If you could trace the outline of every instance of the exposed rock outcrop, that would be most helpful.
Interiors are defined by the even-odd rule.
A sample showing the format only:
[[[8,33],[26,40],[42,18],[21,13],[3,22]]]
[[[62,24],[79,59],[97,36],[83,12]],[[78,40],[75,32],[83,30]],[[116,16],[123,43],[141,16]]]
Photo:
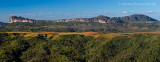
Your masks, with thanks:
[[[110,19],[110,17],[105,17],[107,16],[100,15],[100,16],[92,18],[82,18],[70,19],[57,20],[56,22],[94,22],[105,23],[109,20],[107,19]],[[114,21],[109,21],[112,22]]]
[[[112,18],[105,16],[101,15],[97,17],[91,18],[82,18],[72,19],[68,19],[58,20],[55,22],[93,22],[106,23],[121,23],[125,21],[147,21],[145,22],[154,21],[159,21],[148,16],[140,14],[135,14],[133,15],[122,17],[112,17]]]
[[[21,22],[34,23],[35,21],[36,20],[26,18],[19,16],[20,17],[15,16],[11,16],[9,20],[9,23],[20,22]]]
[[[121,23],[125,21],[144,21],[148,22],[153,21],[159,21],[148,16],[140,14],[134,14],[134,15],[122,17],[112,17],[112,18],[105,16],[101,15],[97,17],[89,18],[83,18],[69,19],[65,19],[57,20],[54,22],[92,22],[107,23]],[[9,22],[9,23],[20,22],[24,22],[33,23],[37,21],[35,20],[26,18],[20,17],[22,16],[19,17],[15,16],[11,16]]]

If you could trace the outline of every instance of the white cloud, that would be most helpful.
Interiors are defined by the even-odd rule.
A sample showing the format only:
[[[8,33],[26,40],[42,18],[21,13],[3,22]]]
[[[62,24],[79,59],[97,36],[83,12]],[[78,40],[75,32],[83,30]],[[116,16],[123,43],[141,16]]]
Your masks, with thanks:
[[[136,13],[143,14],[152,13],[156,13],[152,11],[144,11],[142,12],[138,12]]]
[[[153,11],[147,11],[144,13],[153,13]]]
[[[124,11],[120,13],[126,14],[129,12],[126,11]]]

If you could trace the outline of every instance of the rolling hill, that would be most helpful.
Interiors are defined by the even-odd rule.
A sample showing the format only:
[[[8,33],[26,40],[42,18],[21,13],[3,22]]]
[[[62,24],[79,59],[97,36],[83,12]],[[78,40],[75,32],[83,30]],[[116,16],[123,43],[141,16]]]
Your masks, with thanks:
[[[95,32],[86,32],[80,33],[76,32],[72,33],[68,33],[60,32],[62,33],[54,32],[35,32],[37,33],[31,32],[8,32],[4,33],[0,33],[0,61],[3,62],[52,62],[145,62],[159,62],[160,60],[160,54],[159,50],[160,46],[160,32],[146,32],[128,33],[116,33],[102,34]]]

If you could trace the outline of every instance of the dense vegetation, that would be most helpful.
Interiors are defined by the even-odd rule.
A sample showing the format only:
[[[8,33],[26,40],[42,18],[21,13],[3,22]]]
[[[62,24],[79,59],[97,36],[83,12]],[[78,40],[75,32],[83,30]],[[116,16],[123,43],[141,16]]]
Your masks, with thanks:
[[[159,62],[160,60],[160,34],[142,34],[126,35],[114,36],[113,35],[109,36],[109,34],[103,34],[88,36],[84,35],[72,34],[62,35],[55,33],[45,34],[41,34],[31,33],[33,34],[27,33],[0,33],[0,62],[13,62],[11,61],[21,62],[65,62],[63,61],[70,62],[76,62],[80,61],[87,62]]]
[[[7,23],[0,22],[0,27],[3,27],[7,25]]]
[[[90,31],[95,32],[131,32],[148,31],[155,31],[160,30],[160,22],[158,21],[141,21],[135,22],[137,21],[131,22],[130,20],[130,22],[114,23],[104,23],[88,22],[61,22],[45,21],[39,21],[35,23],[10,23],[4,27],[0,29],[1,32],[92,32]]]
[[[160,22],[157,20],[145,15],[139,14],[135,14],[133,15],[121,17],[109,17],[101,15],[97,17],[88,18],[84,18],[66,19],[56,20],[52,21],[42,20],[35,20],[22,17],[12,16],[11,16],[8,24],[2,23],[0,21],[0,32],[108,32],[138,32],[156,31],[160,30]],[[27,22],[23,20],[28,20],[28,22]],[[15,20],[19,20],[18,22]]]

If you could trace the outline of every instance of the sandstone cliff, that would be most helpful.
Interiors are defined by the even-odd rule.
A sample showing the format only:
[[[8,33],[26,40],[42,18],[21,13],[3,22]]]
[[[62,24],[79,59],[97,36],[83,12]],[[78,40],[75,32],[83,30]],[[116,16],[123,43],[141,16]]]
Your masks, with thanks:
[[[15,16],[11,16],[9,20],[9,23],[20,22],[21,22],[34,23],[36,21],[31,19],[30,19],[19,16],[20,17]]]
[[[106,23],[121,23],[125,21],[143,21],[148,22],[153,21],[157,21],[157,20],[145,15],[140,14],[136,14],[132,15],[123,17],[111,17],[113,18],[101,15],[97,17],[89,18],[82,18],[72,19],[68,19],[58,20],[55,22],[93,22]]]
[[[97,17],[89,18],[82,18],[68,19],[64,19],[53,21],[54,22],[91,22],[106,23],[121,23],[127,21],[145,21],[146,22],[157,21],[157,20],[145,15],[139,14],[135,14],[133,15],[122,17],[111,17],[113,18],[101,15]],[[20,22],[24,22],[33,23],[37,21],[38,23],[39,20],[34,20],[26,18],[20,17],[22,16],[19,17],[15,16],[11,16],[9,20],[9,23]],[[40,20],[42,21],[43,21],[45,20]]]

